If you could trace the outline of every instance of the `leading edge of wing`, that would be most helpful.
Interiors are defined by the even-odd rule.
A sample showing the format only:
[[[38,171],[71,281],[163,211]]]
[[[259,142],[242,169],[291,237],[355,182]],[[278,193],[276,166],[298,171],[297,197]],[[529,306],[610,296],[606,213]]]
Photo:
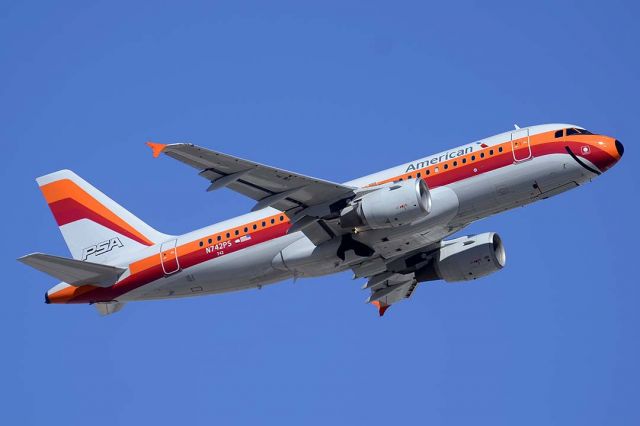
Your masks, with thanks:
[[[201,170],[205,170],[209,168],[203,155],[214,155],[224,161],[235,163],[239,166],[244,166],[244,170],[238,170],[234,173],[240,172],[244,174],[251,171],[250,169],[263,169],[301,178],[307,179],[315,183],[319,183],[332,186],[338,189],[349,191],[356,189],[357,187],[347,186],[334,182],[298,173],[252,161],[188,143],[162,144],[146,142],[153,150],[154,158],[163,153],[182,162],[182,158],[175,158],[179,156],[189,160],[188,164]]]

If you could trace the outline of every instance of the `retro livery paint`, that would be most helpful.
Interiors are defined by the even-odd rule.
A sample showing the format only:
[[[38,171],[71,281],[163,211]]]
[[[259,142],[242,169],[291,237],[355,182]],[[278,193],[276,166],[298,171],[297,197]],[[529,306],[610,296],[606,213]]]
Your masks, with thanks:
[[[69,247],[74,259],[108,265],[125,271],[112,286],[102,287],[89,283],[77,286],[60,283],[46,293],[46,303],[76,304],[81,303],[97,304],[103,314],[119,310],[123,302],[181,297],[255,288],[293,277],[320,275],[354,269],[356,276],[371,277],[370,283],[392,273],[391,266],[415,256],[428,256],[432,251],[421,251],[442,244],[443,239],[479,219],[512,208],[553,196],[588,182],[606,171],[619,161],[624,151],[622,144],[613,137],[594,134],[571,124],[546,124],[507,132],[348,182],[343,185],[360,190],[371,190],[409,180],[423,179],[429,187],[433,210],[422,219],[407,225],[385,229],[355,229],[316,246],[302,231],[288,232],[296,218],[270,207],[250,213],[179,236],[172,236],[156,231],[72,172],[65,170],[38,178],[38,184]],[[373,255],[365,257],[351,255],[342,260],[335,256],[342,237],[373,249]],[[163,153],[164,144],[151,144],[155,157]],[[383,314],[387,306],[375,301]],[[20,259],[29,264],[29,256]]]

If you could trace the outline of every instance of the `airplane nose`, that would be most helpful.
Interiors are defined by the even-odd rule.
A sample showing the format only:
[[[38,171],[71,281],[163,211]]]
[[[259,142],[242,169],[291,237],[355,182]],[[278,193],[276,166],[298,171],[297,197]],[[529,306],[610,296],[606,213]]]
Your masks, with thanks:
[[[624,152],[624,147],[622,143],[618,140],[616,138],[615,142],[615,146],[618,154],[620,158],[623,156]]]

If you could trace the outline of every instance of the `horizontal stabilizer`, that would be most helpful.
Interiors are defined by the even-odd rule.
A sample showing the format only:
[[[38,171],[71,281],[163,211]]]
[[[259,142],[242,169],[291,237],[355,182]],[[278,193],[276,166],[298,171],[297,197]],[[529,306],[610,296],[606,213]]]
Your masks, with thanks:
[[[40,253],[34,253],[22,257],[17,260],[66,283],[75,286],[92,285],[102,287],[109,287],[116,283],[118,279],[126,270],[122,268],[77,260]]]

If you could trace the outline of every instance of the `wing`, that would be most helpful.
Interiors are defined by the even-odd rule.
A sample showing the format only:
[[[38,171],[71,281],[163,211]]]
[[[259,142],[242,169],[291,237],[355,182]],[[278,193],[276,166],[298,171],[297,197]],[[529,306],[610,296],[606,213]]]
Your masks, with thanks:
[[[354,274],[354,279],[366,277],[368,280],[361,288],[370,290],[370,296],[366,299],[366,303],[373,303],[377,308],[381,317],[391,305],[411,297],[415,289],[419,283],[415,276],[415,271],[429,263],[436,250],[442,243],[438,242],[425,245],[403,255],[391,258],[385,258],[380,255],[367,259],[362,262],[351,267]]]
[[[186,143],[164,145],[151,143],[147,143],[153,150],[155,157],[163,153],[200,171],[199,175],[211,182],[208,191],[225,187],[258,201],[251,211],[272,207],[287,213],[291,217],[303,211],[313,212],[308,208],[327,205],[354,195],[354,188],[264,165]]]

